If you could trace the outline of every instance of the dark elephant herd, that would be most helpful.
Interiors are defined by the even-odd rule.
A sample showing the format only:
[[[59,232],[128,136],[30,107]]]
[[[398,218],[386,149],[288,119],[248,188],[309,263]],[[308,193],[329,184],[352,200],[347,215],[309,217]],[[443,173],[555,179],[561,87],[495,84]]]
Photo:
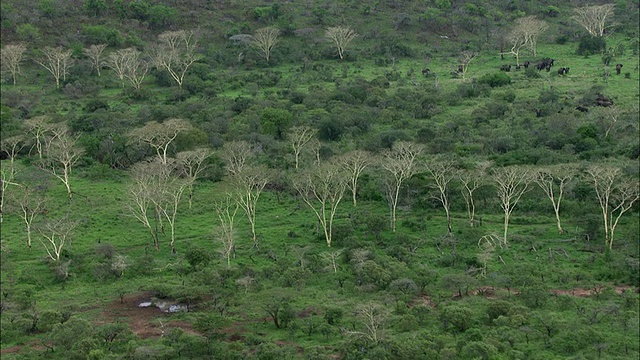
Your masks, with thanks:
[[[545,58],[535,64],[535,68],[539,71],[545,70],[550,73],[551,68],[554,64],[554,59],[549,58]],[[522,65],[515,65],[505,64],[501,65],[499,69],[500,71],[511,72],[512,68],[519,70],[523,67],[526,69],[533,64],[529,61],[525,61]],[[569,74],[570,67],[562,67],[557,70],[557,75],[564,75]],[[464,71],[463,65],[458,65],[458,67],[451,73],[456,75]],[[616,70],[616,74],[620,76],[623,64],[618,63],[615,68]],[[431,69],[426,68],[421,71],[425,77],[431,75],[432,73]]]
[[[554,64],[554,59],[549,58],[545,58],[535,64],[535,68],[539,71],[545,70],[550,73],[551,68]],[[521,66],[517,65],[513,66],[509,64],[499,66],[500,71],[511,72],[512,67],[519,71],[522,66],[526,69],[531,66],[531,62],[525,61]],[[557,70],[558,75],[565,75],[569,73],[570,69],[569,67],[563,67]],[[615,68],[616,70],[616,74],[620,76],[623,64],[618,63]]]

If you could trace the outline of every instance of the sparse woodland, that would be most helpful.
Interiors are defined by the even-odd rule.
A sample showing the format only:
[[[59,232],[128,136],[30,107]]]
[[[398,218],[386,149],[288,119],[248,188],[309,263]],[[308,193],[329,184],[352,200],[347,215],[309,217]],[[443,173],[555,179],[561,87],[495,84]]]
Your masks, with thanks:
[[[1,249],[0,345],[3,359],[631,359],[640,356],[639,290],[640,286],[639,160],[639,1],[583,3],[570,2],[450,1],[307,2],[106,0],[6,0],[1,3],[0,213]]]

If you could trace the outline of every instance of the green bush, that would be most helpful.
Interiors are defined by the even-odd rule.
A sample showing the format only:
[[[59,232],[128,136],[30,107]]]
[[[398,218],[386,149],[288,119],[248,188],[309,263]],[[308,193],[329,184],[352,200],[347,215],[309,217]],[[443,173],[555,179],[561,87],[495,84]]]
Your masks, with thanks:
[[[582,37],[581,36],[578,47],[576,51],[576,55],[581,55],[585,56],[597,54],[600,54],[606,51],[607,47],[605,37],[597,37],[589,35],[586,35]]]
[[[486,74],[482,76],[478,79],[478,83],[482,84],[486,84],[493,88],[508,85],[511,83],[511,78],[506,73],[502,72],[498,72],[491,74]]]
[[[480,83],[474,79],[469,83],[462,83],[458,85],[454,94],[448,96],[450,105],[454,105],[451,101],[457,101],[462,98],[472,98],[489,96],[491,91],[491,87],[486,84]]]
[[[90,44],[106,44],[112,47],[119,47],[123,46],[125,40],[119,30],[111,27],[100,25],[87,26],[82,27],[82,33],[86,39],[85,43]]]

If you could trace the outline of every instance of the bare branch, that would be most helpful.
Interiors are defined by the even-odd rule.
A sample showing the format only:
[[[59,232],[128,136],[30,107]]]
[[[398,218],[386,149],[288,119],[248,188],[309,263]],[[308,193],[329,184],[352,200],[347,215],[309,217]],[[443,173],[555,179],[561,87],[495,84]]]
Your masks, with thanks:
[[[338,54],[341,60],[345,59],[344,58],[344,53],[346,49],[350,42],[358,36],[356,32],[348,26],[338,26],[334,27],[330,27],[326,30],[325,35],[326,38],[334,42],[337,48]]]
[[[23,56],[27,49],[24,44],[19,43],[17,44],[9,44],[2,48],[0,52],[0,56],[2,68],[7,69],[11,74],[13,79],[13,83],[15,86],[17,79],[17,75],[21,74],[20,64],[23,60]]]

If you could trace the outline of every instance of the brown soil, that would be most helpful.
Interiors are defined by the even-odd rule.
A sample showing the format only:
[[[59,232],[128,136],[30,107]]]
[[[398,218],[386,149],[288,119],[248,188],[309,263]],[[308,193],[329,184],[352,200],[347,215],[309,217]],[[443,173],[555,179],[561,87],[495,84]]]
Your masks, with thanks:
[[[180,321],[171,321],[170,316],[154,306],[144,307],[139,307],[140,303],[151,300],[152,292],[145,292],[124,297],[122,302],[118,299],[105,307],[101,314],[103,318],[98,321],[104,323],[124,322],[128,324],[132,332],[142,339],[160,337],[170,329],[177,327],[190,334],[199,335],[188,323]]]

